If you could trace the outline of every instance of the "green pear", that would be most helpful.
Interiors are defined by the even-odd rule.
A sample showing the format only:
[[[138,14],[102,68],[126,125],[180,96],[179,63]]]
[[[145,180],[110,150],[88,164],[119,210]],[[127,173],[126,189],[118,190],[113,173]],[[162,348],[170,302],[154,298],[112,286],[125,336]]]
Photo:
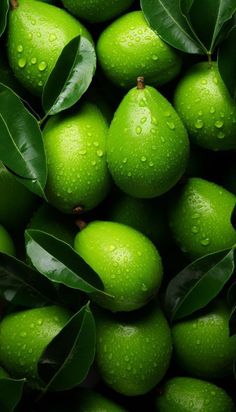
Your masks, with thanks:
[[[98,107],[94,104],[85,102],[76,109],[69,113],[52,116],[47,123],[43,131],[44,144],[48,163],[48,179],[46,187],[46,192],[49,202],[55,207],[65,213],[72,213],[83,212],[91,209],[98,205],[105,197],[109,189],[110,183],[110,178],[106,161],[106,142],[108,130],[107,122]]]
[[[230,396],[226,392],[226,391],[212,383],[198,379],[187,377],[175,377],[170,379],[166,382],[161,390],[161,394],[157,397],[156,404],[158,412],[235,412],[235,406]]]
[[[6,229],[1,225],[0,226],[0,252],[2,252],[11,255],[15,255],[15,247],[12,239],[10,235]]]
[[[227,150],[236,148],[236,105],[234,101],[231,97],[219,73],[217,63],[213,62],[211,64],[204,62],[192,66],[186,74],[181,79],[177,86],[174,97],[174,106],[182,119],[189,133],[191,140],[196,144],[208,149],[217,150]]]
[[[98,40],[97,47],[97,53],[100,64],[107,78],[120,87],[129,88],[133,87],[138,76],[144,76],[148,84],[155,86],[159,86],[168,82],[178,75],[181,67],[181,60],[178,53],[170,46],[161,39],[156,32],[151,29],[146,21],[142,11],[135,11],[122,16],[110,24],[101,34]]]
[[[80,34],[92,41],[91,36],[82,24],[64,10],[55,6],[43,2],[32,0],[17,0],[17,7],[11,10],[9,14],[8,35],[7,47],[9,63],[16,77],[23,85],[27,89],[32,93],[40,96],[46,81],[63,49],[72,39]]]
[[[73,246],[75,236],[77,227],[69,218],[67,215],[61,213],[46,203],[43,203],[36,211],[33,215],[28,225],[28,229],[35,229],[44,231],[52,235]]]
[[[89,2],[86,0],[62,0],[64,7],[70,12],[79,18],[86,20],[92,23],[100,22],[104,22],[113,18],[117,16],[126,10],[130,7],[134,0],[90,0]]]
[[[189,152],[189,143],[186,131],[179,117],[170,103],[154,88],[143,84],[143,78],[138,78],[138,86],[130,90],[125,96],[121,102],[114,116],[109,130],[107,150],[108,165],[113,178],[118,187],[126,193],[134,197],[143,198],[152,198],[160,195],[166,192],[175,185],[183,174],[187,165]]]
[[[97,392],[91,390],[85,389],[80,389],[77,398],[76,412],[126,412],[126,410],[122,407],[117,404],[112,400],[109,399]]]
[[[166,373],[170,362],[172,351],[172,345],[170,329],[161,309],[154,304],[135,314],[131,313],[123,315],[115,316],[106,312],[100,314],[96,311],[95,315],[97,336],[96,361],[100,373],[106,384],[116,391],[127,396],[135,396],[144,394],[150,391],[153,387],[157,385]]]
[[[201,313],[175,324],[172,328],[172,334],[174,350],[174,358],[181,368],[191,376],[205,379],[214,379],[232,375],[233,371],[233,363],[236,359],[236,336],[230,336],[229,325],[229,320],[231,311],[224,302],[217,301]]]
[[[188,254],[191,258],[196,258],[220,250],[232,247],[236,242],[236,231],[231,222],[231,216],[236,203],[236,196],[217,184],[208,181],[200,178],[190,178],[187,182],[176,194],[176,196],[171,198],[169,221],[172,233],[175,240],[182,250]]]
[[[4,368],[15,378],[27,378],[30,384],[40,384],[40,379],[38,375],[37,364],[44,350],[52,340],[61,330],[70,318],[70,313],[64,308],[57,306],[45,306],[47,307],[29,309],[9,314],[4,317],[0,324],[0,361]]]
[[[4,193],[4,196],[0,196],[0,223],[9,230],[16,232],[20,229],[24,228],[30,217],[34,209],[37,202],[37,197],[31,192],[23,185],[19,182],[16,179],[7,169],[0,161],[0,193]]]
[[[75,249],[79,254],[99,275],[104,285],[104,290],[113,297],[97,295],[91,296],[98,304],[112,311],[131,311],[139,308],[144,305],[158,292],[162,279],[162,264],[160,256],[157,250],[151,241],[141,233],[130,227],[116,222],[94,221],[89,224],[77,234],[74,245]]]

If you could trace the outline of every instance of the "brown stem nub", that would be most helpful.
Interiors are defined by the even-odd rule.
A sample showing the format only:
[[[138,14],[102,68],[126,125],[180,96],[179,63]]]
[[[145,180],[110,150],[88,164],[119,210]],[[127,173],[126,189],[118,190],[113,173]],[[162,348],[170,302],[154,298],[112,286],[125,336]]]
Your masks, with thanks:
[[[10,0],[10,4],[13,11],[14,10],[18,7],[18,0]]]
[[[87,223],[85,221],[78,219],[75,221],[76,226],[80,229],[81,232],[87,225]]]
[[[80,215],[83,211],[84,210],[82,206],[76,206],[73,210],[73,214],[78,215]]]
[[[143,76],[139,76],[137,79],[137,89],[144,89],[145,87],[145,81]]]

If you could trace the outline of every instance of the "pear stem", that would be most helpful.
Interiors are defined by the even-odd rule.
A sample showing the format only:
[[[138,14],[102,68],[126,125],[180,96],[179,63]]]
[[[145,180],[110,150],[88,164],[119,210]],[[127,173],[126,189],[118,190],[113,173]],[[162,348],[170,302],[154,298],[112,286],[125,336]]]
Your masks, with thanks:
[[[139,76],[137,79],[137,89],[141,90],[145,88],[145,81],[143,76]]]
[[[88,224],[84,221],[79,219],[75,221],[76,226],[80,229],[81,232],[87,225]]]
[[[83,207],[81,206],[76,206],[73,210],[73,214],[78,215],[82,213],[83,211]]]
[[[19,0],[10,0],[10,4],[13,11],[14,10],[19,6],[18,1]]]

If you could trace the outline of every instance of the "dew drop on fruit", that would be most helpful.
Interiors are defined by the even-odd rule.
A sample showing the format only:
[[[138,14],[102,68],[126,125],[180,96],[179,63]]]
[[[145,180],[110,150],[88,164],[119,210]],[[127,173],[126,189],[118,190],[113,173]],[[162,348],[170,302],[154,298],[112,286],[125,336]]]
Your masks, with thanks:
[[[144,293],[145,292],[148,290],[147,285],[143,283],[142,282],[141,289]]]
[[[49,41],[51,42],[57,39],[57,36],[55,34],[51,33],[49,36]]]
[[[210,242],[209,238],[206,238],[201,240],[201,244],[204,246],[208,246]]]
[[[38,67],[39,71],[44,71],[46,69],[47,65],[45,61],[43,61],[39,63]]]
[[[215,127],[220,128],[222,128],[224,124],[224,122],[220,120],[217,120],[215,123]]]
[[[198,233],[198,229],[197,226],[193,226],[191,230],[193,234],[197,234]]]
[[[20,58],[18,61],[18,65],[20,68],[24,68],[26,64],[26,59],[24,58]]]
[[[215,108],[212,106],[210,109],[210,113],[213,114],[215,113]]]
[[[173,122],[167,122],[167,126],[172,130],[176,129],[175,128],[175,126]]]
[[[201,129],[203,126],[203,121],[200,119],[199,119],[195,122],[195,126],[197,129]]]
[[[141,159],[142,162],[146,162],[147,158],[144,156],[142,156]]]
[[[146,123],[147,119],[147,117],[142,117],[141,119],[141,123],[144,124]]]
[[[157,55],[152,55],[152,60],[157,61],[159,59]]]
[[[104,152],[100,149],[101,150],[97,150],[97,155],[98,157],[102,157],[104,154]]]
[[[223,139],[225,136],[225,134],[221,131],[217,133],[217,136],[219,139]]]
[[[37,60],[34,56],[31,60],[31,64],[33,64],[33,65],[37,63]]]
[[[20,54],[23,50],[23,46],[22,45],[18,45],[17,48],[17,50]]]
[[[139,135],[142,133],[142,128],[139,126],[137,126],[136,129],[136,134]]]

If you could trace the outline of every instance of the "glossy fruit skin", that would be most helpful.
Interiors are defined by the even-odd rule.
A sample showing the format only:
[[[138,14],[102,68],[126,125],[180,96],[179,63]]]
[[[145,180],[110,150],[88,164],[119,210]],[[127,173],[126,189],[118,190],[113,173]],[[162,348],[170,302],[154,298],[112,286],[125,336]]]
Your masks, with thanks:
[[[111,400],[96,392],[91,390],[83,389],[85,390],[80,390],[79,394],[78,395],[78,407],[76,404],[76,412],[127,412],[122,407],[115,403]]]
[[[160,195],[166,192],[175,185],[183,174],[187,165],[189,153],[189,143],[186,131],[179,117],[172,106],[157,90],[147,85],[144,89],[132,88],[125,96],[116,111],[109,130],[107,148],[108,167],[117,186],[123,191],[131,196],[139,198],[152,198]]]
[[[197,258],[207,254],[232,247],[236,242],[236,231],[231,223],[231,217],[236,201],[236,196],[217,184],[200,178],[190,178],[177,195],[171,202],[169,221],[173,236],[180,248],[192,258]]]
[[[130,7],[134,0],[93,0],[88,2],[87,0],[62,0],[63,4],[66,9],[71,13],[79,18],[86,20],[92,23],[104,22],[113,18],[117,16],[126,10]]]
[[[231,375],[233,370],[233,362],[236,358],[236,335],[229,337],[229,330],[228,323],[230,315],[230,310],[223,302],[218,302],[203,314],[190,319],[181,321],[173,326],[172,330],[172,334],[174,349],[174,358],[185,372],[194,377],[210,379],[220,378]]]
[[[15,255],[15,247],[13,241],[11,237],[5,228],[1,225],[0,226],[0,252],[2,252],[11,255]]]
[[[162,394],[157,397],[156,405],[158,412],[230,412],[235,412],[235,407],[231,398],[223,389],[209,382],[188,377],[176,377],[167,381],[164,386]]]
[[[191,140],[196,144],[208,149],[215,150],[228,150],[236,148],[236,106],[220,76],[217,65],[214,61],[211,65],[205,62],[192,66],[188,72],[182,78],[177,86],[174,96],[174,106],[182,119],[189,133]]]
[[[45,348],[64,326],[71,316],[68,311],[58,306],[48,306],[48,307],[29,309],[8,315],[0,322],[0,361],[4,368],[10,373],[12,377],[19,378],[27,378],[31,384],[40,384],[40,378],[38,377],[37,364]]]
[[[16,231],[25,226],[36,204],[37,198],[33,193],[28,190],[25,186],[18,182],[15,178],[0,161],[0,193],[4,193],[4,196],[1,196],[0,201],[0,223],[4,225],[8,230]]]
[[[44,128],[43,133],[46,154],[48,162],[48,179],[46,189],[46,193],[51,204],[64,213],[73,213],[74,208],[80,206],[85,211],[92,209],[100,203],[105,197],[108,192],[110,185],[110,177],[107,166],[106,159],[106,142],[108,130],[107,122],[101,112],[96,105],[86,102],[75,111],[69,114],[52,116]]]
[[[90,34],[82,24],[64,10],[55,6],[43,2],[32,0],[19,0],[19,6],[9,13],[8,34],[8,55],[9,63],[15,75],[25,88],[35,95],[41,96],[43,87],[57,60],[65,45],[75,37],[81,34],[92,41]]]
[[[100,305],[114,312],[121,311],[131,311],[139,308],[146,304],[158,291],[162,280],[162,264],[160,256],[157,250],[151,241],[139,232],[127,226],[114,222],[94,221],[86,226],[75,238],[74,247],[79,254],[95,271],[100,277],[104,285],[104,290],[115,298],[110,298],[106,296],[96,295],[90,297]]]
[[[158,384],[165,374],[169,365],[172,352],[172,346],[170,330],[167,322],[161,310],[156,305],[146,308],[143,313],[138,315],[133,313],[127,314],[121,318],[106,313],[96,316],[97,336],[97,341],[96,360],[100,374],[107,385],[116,391],[127,396],[135,396],[144,394],[150,391],[154,386]]]
[[[103,70],[108,79],[118,86],[127,89],[131,88],[135,85],[137,76],[144,76],[147,83],[156,87],[164,84],[176,77],[180,70],[181,66],[181,60],[179,56],[173,48],[162,41],[156,33],[150,28],[143,15],[142,11],[135,11],[122,16],[109,25],[102,33],[98,39],[97,48],[98,59]]]
[[[135,198],[120,192],[119,195],[112,203],[107,213],[109,220],[128,225],[141,232],[151,240],[158,248],[162,249],[169,243],[168,228],[165,215],[164,204],[157,201],[160,199],[141,199]]]

